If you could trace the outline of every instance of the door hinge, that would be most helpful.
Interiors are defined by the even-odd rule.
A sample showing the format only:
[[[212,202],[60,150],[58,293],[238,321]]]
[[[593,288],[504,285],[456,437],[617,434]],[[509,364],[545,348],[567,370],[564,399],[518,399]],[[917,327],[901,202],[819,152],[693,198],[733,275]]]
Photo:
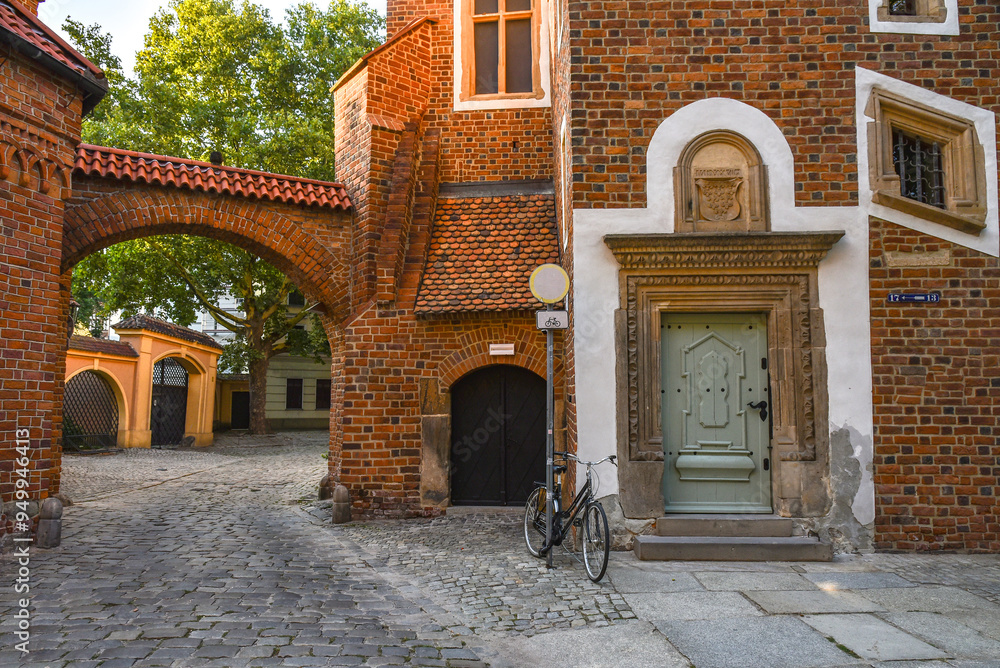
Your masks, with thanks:
[[[761,369],[763,370],[767,370],[768,366],[768,362],[766,357],[762,357],[764,358],[761,358]]]

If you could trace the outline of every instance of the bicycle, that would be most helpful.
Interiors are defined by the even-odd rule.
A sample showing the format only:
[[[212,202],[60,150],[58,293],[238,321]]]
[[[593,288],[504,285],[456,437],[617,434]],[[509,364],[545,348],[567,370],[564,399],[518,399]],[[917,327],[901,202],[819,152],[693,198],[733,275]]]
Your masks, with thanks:
[[[554,452],[556,456],[566,460],[572,460],[587,467],[586,481],[568,508],[561,509],[562,474],[568,469],[566,464],[554,466],[553,473],[557,479],[553,487],[552,535],[550,544],[545,544],[546,526],[546,487],[542,485],[533,490],[526,503],[524,519],[524,537],[529,553],[536,557],[545,557],[553,547],[561,545],[573,526],[583,531],[582,540],[583,562],[589,578],[595,582],[600,581],[606,572],[610,549],[610,536],[606,514],[601,504],[594,499],[593,468],[607,460],[616,465],[617,456],[611,455],[595,462],[584,461],[567,452]]]

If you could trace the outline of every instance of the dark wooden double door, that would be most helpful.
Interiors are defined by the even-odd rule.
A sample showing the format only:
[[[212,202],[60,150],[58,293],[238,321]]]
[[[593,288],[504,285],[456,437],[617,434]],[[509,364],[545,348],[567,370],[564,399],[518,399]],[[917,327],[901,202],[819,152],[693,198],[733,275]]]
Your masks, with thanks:
[[[545,380],[521,367],[498,365],[478,370],[462,378],[452,388],[451,502],[455,505],[516,505],[524,503],[537,481],[543,480],[545,463]]]

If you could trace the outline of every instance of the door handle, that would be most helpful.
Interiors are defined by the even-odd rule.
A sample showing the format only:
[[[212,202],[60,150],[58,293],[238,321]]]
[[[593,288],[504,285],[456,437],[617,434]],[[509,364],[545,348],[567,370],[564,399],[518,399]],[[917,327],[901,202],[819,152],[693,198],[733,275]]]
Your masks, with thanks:
[[[761,401],[757,403],[750,402],[749,401],[747,405],[752,409],[759,410],[759,415],[762,422],[767,420],[768,413],[767,409],[768,405],[765,400],[761,400]]]

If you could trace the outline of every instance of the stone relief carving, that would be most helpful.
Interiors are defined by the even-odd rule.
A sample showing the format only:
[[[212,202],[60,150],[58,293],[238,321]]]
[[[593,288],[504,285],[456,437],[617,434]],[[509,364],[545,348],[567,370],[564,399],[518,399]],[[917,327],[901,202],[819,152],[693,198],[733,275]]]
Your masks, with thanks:
[[[677,208],[675,220],[679,232],[739,231],[763,231],[768,229],[765,170],[755,149],[745,138],[733,132],[717,131],[704,134],[692,141],[685,149],[674,172]]]

